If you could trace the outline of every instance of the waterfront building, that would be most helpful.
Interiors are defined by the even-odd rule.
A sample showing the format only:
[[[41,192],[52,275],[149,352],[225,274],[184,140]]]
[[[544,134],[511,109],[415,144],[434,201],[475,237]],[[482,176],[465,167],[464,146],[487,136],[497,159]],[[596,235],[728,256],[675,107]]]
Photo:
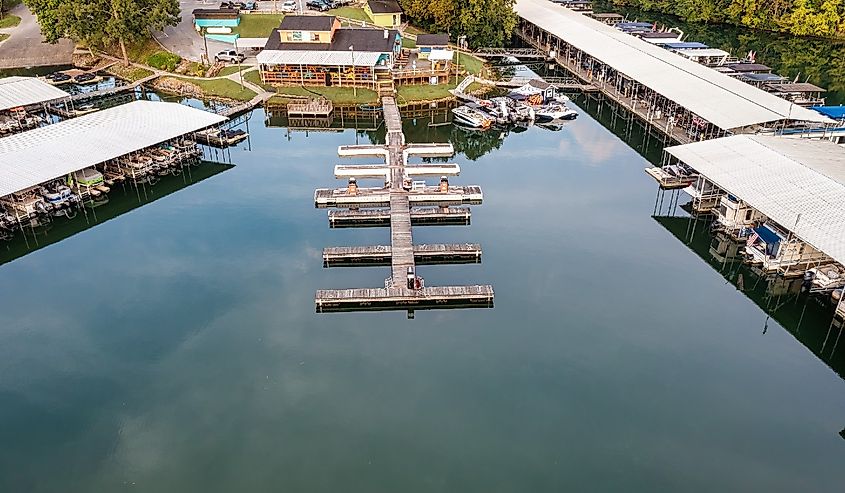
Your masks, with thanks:
[[[366,13],[375,25],[388,28],[398,28],[402,23],[402,16],[403,12],[398,2],[394,0],[368,0],[364,9]]]

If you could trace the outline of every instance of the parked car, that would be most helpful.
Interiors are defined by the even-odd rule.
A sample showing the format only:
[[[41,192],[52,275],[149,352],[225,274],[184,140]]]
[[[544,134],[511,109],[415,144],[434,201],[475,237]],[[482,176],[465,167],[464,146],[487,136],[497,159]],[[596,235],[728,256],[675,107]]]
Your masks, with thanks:
[[[243,10],[252,11],[257,10],[258,7],[256,2],[254,1],[248,1],[244,3],[243,2],[243,7],[240,8]]]
[[[352,0],[326,0],[331,6],[331,8],[336,9],[338,8],[347,6],[353,4]]]
[[[312,10],[316,10],[322,12],[329,10],[333,7],[322,0],[310,0],[306,2],[306,7]]]
[[[217,53],[214,58],[216,62],[222,62],[239,63],[244,61],[245,57],[244,53],[239,53],[234,50],[226,50]]]
[[[281,6],[281,11],[285,13],[294,13],[298,10],[298,6],[296,0],[285,0]]]

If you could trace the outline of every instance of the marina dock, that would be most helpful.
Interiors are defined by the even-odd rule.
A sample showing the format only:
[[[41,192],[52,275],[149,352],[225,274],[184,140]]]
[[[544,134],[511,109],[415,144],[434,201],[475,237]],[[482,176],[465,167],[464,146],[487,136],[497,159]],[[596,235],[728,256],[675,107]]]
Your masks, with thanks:
[[[356,210],[329,211],[329,222],[332,227],[390,226],[391,245],[326,248],[323,252],[324,266],[389,265],[392,271],[383,288],[320,290],[315,294],[315,305],[317,313],[356,310],[407,310],[409,319],[414,317],[414,310],[441,308],[493,307],[493,287],[485,285],[427,287],[416,269],[417,265],[440,263],[476,263],[481,261],[481,246],[477,244],[442,244],[414,245],[412,227],[416,224],[469,224],[469,209],[448,206],[482,202],[483,196],[479,186],[449,186],[448,176],[456,176],[460,170],[456,164],[408,164],[408,156],[447,157],[455,154],[451,144],[406,144],[401,128],[401,118],[394,99],[386,96],[382,101],[387,130],[387,145],[340,146],[337,153],[342,157],[375,157],[385,159],[384,165],[342,165],[335,168],[335,177],[350,179],[347,188],[315,190],[315,207],[344,207]],[[358,188],[357,178],[384,180],[383,187]],[[439,186],[431,186],[411,178],[440,175]],[[436,205],[436,208],[413,208],[417,205]]]
[[[332,210],[328,212],[329,225],[333,228],[356,227],[384,227],[390,225],[391,215],[389,209],[378,209],[344,210]],[[410,208],[411,226],[444,225],[470,225],[471,211],[466,207],[436,207],[434,208]]]
[[[583,82],[596,87],[602,94],[642,122],[644,127],[662,136],[668,141],[687,143],[741,133],[753,133],[762,129],[794,124],[831,124],[835,122],[814,111],[797,105],[760,89],[577,12],[545,0],[516,0],[515,9],[519,19],[516,34],[532,48],[543,52]]]

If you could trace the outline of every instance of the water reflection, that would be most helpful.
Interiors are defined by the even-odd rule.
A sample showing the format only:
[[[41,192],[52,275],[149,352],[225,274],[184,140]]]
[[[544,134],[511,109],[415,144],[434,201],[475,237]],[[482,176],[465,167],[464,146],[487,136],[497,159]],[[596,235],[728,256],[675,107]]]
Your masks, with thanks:
[[[37,227],[27,227],[22,231],[18,231],[7,241],[0,242],[0,265],[9,262],[47,246],[58,242],[145,205],[232,168],[234,165],[203,161],[197,166],[186,166],[176,175],[168,174],[160,177],[154,185],[145,184],[135,185],[124,182],[120,187],[114,187],[111,192],[100,201],[88,204],[71,218],[63,216],[55,218]]]
[[[802,289],[802,279],[768,278],[742,262],[740,245],[723,234],[711,234],[707,218],[667,216],[652,216],[656,221],[723,276],[726,281],[751,300],[764,312],[765,316],[760,322],[760,329],[764,334],[768,330],[770,317],[778,323],[841,377],[845,380],[845,351],[840,346],[845,345],[841,338],[843,327],[832,324],[834,307],[823,298],[807,295]]]

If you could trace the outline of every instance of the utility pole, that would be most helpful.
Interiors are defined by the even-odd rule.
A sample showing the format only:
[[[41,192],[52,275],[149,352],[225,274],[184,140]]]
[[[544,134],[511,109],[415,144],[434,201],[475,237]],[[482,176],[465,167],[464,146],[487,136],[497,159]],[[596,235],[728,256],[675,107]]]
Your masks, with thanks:
[[[352,65],[353,75],[352,79],[353,91],[353,95],[354,99],[357,99],[357,87],[355,77],[356,79],[356,73],[354,57],[354,45],[350,45],[350,48],[352,56]]]

